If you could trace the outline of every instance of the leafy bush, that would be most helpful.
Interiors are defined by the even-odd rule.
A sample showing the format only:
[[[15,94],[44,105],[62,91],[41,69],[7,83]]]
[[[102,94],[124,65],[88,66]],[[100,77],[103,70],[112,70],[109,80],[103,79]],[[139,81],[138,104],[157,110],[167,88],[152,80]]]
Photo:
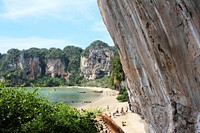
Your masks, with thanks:
[[[69,106],[62,103],[56,104],[50,104],[45,98],[39,97],[37,89],[31,92],[25,89],[19,88],[1,88],[0,93],[0,132],[25,133],[29,132],[30,133],[36,133],[43,132],[54,133],[52,132],[61,133],[96,133],[97,131],[96,125],[94,121],[95,115],[91,112],[87,112],[83,114],[74,108]]]
[[[23,50],[21,53],[23,54],[24,58],[31,58],[36,57],[40,57],[40,49],[38,48],[31,48],[27,50]]]
[[[118,53],[113,60],[112,58],[112,67],[113,71],[112,72],[112,77],[111,75],[113,85],[116,85],[125,79],[125,76],[122,66],[119,55]]]
[[[66,46],[63,50],[65,56],[68,61],[66,64],[66,71],[70,72],[72,75],[73,75],[77,73],[78,70],[79,72],[80,66],[80,62],[81,54],[83,50],[81,48],[73,46]]]
[[[59,86],[63,86],[67,83],[66,82],[64,78],[53,78],[49,76],[44,76],[40,77],[36,79],[29,81],[29,83],[31,83],[26,85],[29,86],[30,86],[30,84],[35,84],[34,85],[34,86],[39,87],[52,87]]]
[[[8,61],[13,64],[14,64],[19,60],[20,56],[18,55],[20,55],[20,51],[17,49],[11,49],[6,53],[8,53],[7,56],[7,61]]]
[[[128,95],[126,89],[124,88],[119,94],[116,99],[121,102],[127,102],[128,100]]]
[[[62,50],[58,48],[50,48],[47,54],[46,53],[46,58],[49,59],[60,59],[58,58],[63,59],[64,57],[64,55]]]

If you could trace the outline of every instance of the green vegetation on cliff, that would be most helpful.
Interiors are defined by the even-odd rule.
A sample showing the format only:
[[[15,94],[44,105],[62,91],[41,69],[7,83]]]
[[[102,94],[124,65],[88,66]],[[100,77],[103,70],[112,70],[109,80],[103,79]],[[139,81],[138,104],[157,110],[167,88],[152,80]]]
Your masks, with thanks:
[[[111,49],[111,47],[106,43],[99,40],[95,40],[97,41],[92,42],[82,53],[81,55],[87,57],[88,57],[90,52],[89,52],[91,48],[92,50],[94,47],[99,48],[107,48]]]
[[[109,84],[113,85],[114,89],[119,90],[119,94],[117,98],[117,100],[121,101],[119,102],[124,102],[128,101],[128,96],[127,91],[125,87],[125,86],[122,85],[122,83],[125,79],[125,74],[123,70],[119,55],[118,52],[115,57],[115,58],[112,59],[112,73],[110,77],[110,81],[111,83]]]
[[[43,49],[35,48],[31,48],[27,50],[10,49],[7,53],[7,54],[0,55],[0,77],[3,77],[5,80],[5,85],[8,86],[19,86],[25,83],[26,86],[30,86],[31,83],[35,84],[35,86],[51,86],[70,85],[74,85],[80,82],[76,80],[81,79],[80,74],[80,56],[83,50],[81,48],[72,46],[68,46],[63,49],[63,50],[56,48],[50,48],[49,50],[44,48]],[[49,61],[55,60],[55,63],[57,63],[59,59],[61,64],[60,64],[53,66],[53,64],[52,63],[53,71],[51,67],[50,69],[50,73],[54,73],[55,77],[51,77],[46,73],[48,60],[51,60]],[[62,73],[62,65],[64,66],[64,70],[66,73]],[[69,76],[67,81],[66,82],[65,76]],[[68,73],[70,75],[65,75]]]
[[[50,48],[47,54],[46,53],[46,58],[49,59],[63,59],[64,58],[64,54],[62,50],[58,48]]]
[[[62,86],[66,85],[66,81],[62,78],[58,78],[58,77],[53,78],[49,76],[41,76],[41,77],[31,80],[28,82],[26,82],[26,86],[31,86],[32,83],[34,86],[41,87],[51,87]]]
[[[114,86],[117,86],[121,81],[125,80],[125,76],[122,66],[118,52],[115,57],[112,61],[112,72],[111,81]]]
[[[68,66],[66,69],[66,71],[69,71],[71,73],[77,73],[77,72],[80,68],[80,56],[83,50],[83,49],[77,47],[71,46],[66,46],[63,50],[64,54],[68,61],[67,67]]]
[[[87,112],[82,113],[74,108],[64,104],[60,103],[50,104],[44,97],[39,97],[37,89],[31,92],[25,89],[19,88],[5,88],[1,87],[0,90],[0,132],[5,133],[34,133],[46,132],[53,133],[53,132],[60,133],[94,133],[98,132],[96,126],[94,119],[96,114],[92,112]]]
[[[107,44],[99,40],[93,42],[84,50],[78,47],[72,46],[66,46],[63,50],[56,48],[52,48],[48,49],[44,48],[41,49],[37,48],[31,48],[26,50],[10,49],[6,54],[0,55],[0,80],[5,80],[4,85],[7,86],[31,86],[32,83],[35,86],[40,86],[42,87],[47,86],[51,87],[56,86],[72,85],[93,86],[99,86],[103,87],[116,88],[120,82],[124,80],[124,75],[119,57],[115,48],[111,47]],[[112,51],[116,56],[111,57],[112,61],[110,62],[112,67],[110,71],[111,71],[111,75],[109,77],[96,79],[92,80],[88,80],[84,79],[81,75],[80,64],[81,60],[81,55],[85,56],[85,57],[89,56],[91,50],[98,51],[102,54],[103,49],[105,53]],[[96,62],[101,63],[102,60],[108,58],[102,56],[98,57],[99,53],[93,53],[94,58],[88,63],[95,65]],[[109,66],[104,61],[105,65]],[[87,75],[88,70],[85,70]],[[96,61],[97,56],[99,60]],[[90,70],[92,68],[85,68]],[[108,73],[110,74],[109,70],[106,74]],[[101,69],[98,70],[101,71]]]
[[[126,88],[123,88],[121,92],[119,94],[116,99],[121,102],[127,102],[128,100],[128,96]]]

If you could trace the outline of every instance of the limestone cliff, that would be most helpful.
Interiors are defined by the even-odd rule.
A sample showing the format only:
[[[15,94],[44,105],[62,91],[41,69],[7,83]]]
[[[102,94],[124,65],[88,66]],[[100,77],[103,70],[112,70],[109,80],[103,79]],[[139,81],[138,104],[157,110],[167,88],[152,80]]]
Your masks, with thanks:
[[[57,77],[62,77],[66,78],[68,77],[68,73],[66,72],[65,71],[65,62],[60,59],[49,59],[47,60],[46,69],[46,74],[49,75],[54,78]]]
[[[95,41],[88,47],[86,49],[82,54],[81,59],[81,65],[80,67],[81,71],[81,75],[85,77],[83,78],[89,79],[93,79],[105,77],[110,75],[111,69],[111,58],[114,57],[114,50],[109,46],[107,44],[100,41]]]
[[[20,56],[20,58],[18,62],[19,66],[19,68],[23,71],[23,75],[24,79],[34,79],[40,76],[41,76],[42,68],[41,70],[40,64],[39,57],[28,57],[24,56],[23,52]]]
[[[49,75],[53,78],[57,77],[61,77],[67,79],[69,75],[67,71],[65,70],[69,65],[67,67],[66,62],[68,62],[63,59],[65,58],[56,58],[58,59],[50,58],[46,58],[43,56],[39,55],[39,52],[28,52],[31,50],[24,51],[20,51],[16,49],[11,49],[10,51],[1,58],[0,71],[0,76],[10,80],[13,85],[19,85],[23,83],[23,82],[27,82],[28,80],[32,80],[37,79],[37,78],[42,76]]]
[[[129,96],[131,100],[131,110],[142,115],[148,124],[148,132],[167,133],[175,132],[180,133],[191,133],[195,132],[195,125],[197,121],[197,116],[200,109],[200,37],[200,0],[98,0],[98,4],[105,24],[118,50],[124,70],[129,82]]]

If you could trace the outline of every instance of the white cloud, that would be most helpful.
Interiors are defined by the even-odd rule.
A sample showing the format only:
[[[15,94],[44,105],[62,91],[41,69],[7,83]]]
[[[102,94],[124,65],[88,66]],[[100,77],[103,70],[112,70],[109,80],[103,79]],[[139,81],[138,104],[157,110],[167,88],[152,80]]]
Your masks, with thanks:
[[[47,21],[50,19],[62,20],[66,22],[66,28],[68,22],[72,22],[74,24],[79,27],[81,34],[83,30],[88,32],[83,34],[92,34],[97,35],[97,39],[101,39],[109,44],[113,45],[113,43],[100,17],[98,12],[96,0],[1,0],[0,11],[0,19],[3,20],[5,19],[9,21],[21,21],[22,26],[25,18],[31,23],[39,23],[42,21]],[[31,47],[45,48],[56,47],[62,48],[70,44],[75,44],[67,40],[52,39],[39,37],[16,38],[12,37],[0,37],[0,53],[6,53],[10,48],[27,49]],[[23,29],[22,30],[20,36],[33,36],[31,35],[23,35]],[[76,41],[82,43],[77,37]],[[74,45],[77,46],[83,46],[81,45]],[[69,32],[71,32],[70,29],[69,27]],[[82,28],[88,28],[86,29],[81,29]],[[5,34],[3,32],[1,35]],[[70,40],[74,40],[73,38]],[[22,27],[23,28],[27,27]],[[75,31],[78,32],[80,31]],[[38,34],[33,34],[36,35]]]
[[[27,17],[32,17],[51,16],[58,16],[62,14],[67,16],[71,14],[70,12],[75,12],[80,13],[80,15],[86,14],[85,15],[85,17],[88,16],[89,11],[91,6],[95,6],[93,5],[96,4],[96,0],[2,0],[3,2],[4,12],[2,12],[1,11],[0,16],[9,19],[17,19]]]
[[[49,48],[54,47],[63,49],[65,46],[70,45],[79,46],[75,44],[74,44],[71,42],[66,40],[56,39],[52,39],[36,37],[21,38],[5,37],[1,37],[0,40],[0,45],[1,45],[0,49],[0,53],[6,53],[9,49],[14,48],[16,48],[20,50],[27,49],[32,48],[30,47],[45,48]]]

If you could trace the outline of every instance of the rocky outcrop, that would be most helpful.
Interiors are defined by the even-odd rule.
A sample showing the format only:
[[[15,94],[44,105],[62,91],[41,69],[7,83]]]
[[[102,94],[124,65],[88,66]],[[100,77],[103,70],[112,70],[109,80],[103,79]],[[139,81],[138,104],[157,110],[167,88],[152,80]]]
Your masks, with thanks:
[[[1,72],[2,70],[6,73],[22,73],[21,77],[20,74],[17,74],[18,76],[11,74],[8,75],[14,75],[10,77],[14,85],[23,83],[26,80],[32,80],[42,76],[47,75],[51,76],[52,78],[59,77],[65,78],[67,80],[69,77],[69,73],[66,71],[65,70],[67,66],[66,67],[66,62],[61,59],[48,59],[42,58],[38,56],[28,56],[23,52],[19,55],[19,59],[14,60],[16,61],[11,61],[6,58],[2,66],[3,66]],[[0,76],[4,77],[3,75]]]
[[[28,57],[28,58],[24,56],[23,52],[20,56],[20,59],[18,65],[19,63],[19,68],[23,71],[23,75],[24,79],[34,79],[40,76],[41,76],[42,68],[41,70],[40,64],[39,57]]]
[[[115,57],[114,56],[114,51],[111,47],[104,43],[100,41],[95,41],[87,48],[86,49],[83,53],[81,57],[81,65],[80,67],[81,71],[81,75],[85,77],[83,78],[89,79],[93,79],[105,77],[110,75],[111,69],[111,58]]]
[[[60,59],[48,59],[47,61],[46,70],[46,74],[49,75],[54,78],[57,77],[64,77],[64,78],[68,77],[68,73],[66,72],[65,71],[65,62]]]
[[[62,79],[63,77],[69,85],[78,84],[82,78],[80,72],[84,77],[88,79],[92,79],[104,77],[109,75],[111,71],[111,58],[114,57],[114,47],[111,47],[107,44],[101,41],[95,41],[88,47],[83,51],[83,49],[78,47],[72,46],[66,46],[63,50],[55,48],[45,49],[31,48],[27,50],[10,49],[6,54],[0,55],[0,76],[4,77],[6,82],[8,86],[11,85],[20,85],[24,83],[28,83],[28,85],[33,82],[40,82],[40,79],[45,80],[50,77],[55,78],[57,77]],[[81,66],[81,71],[79,70]]]
[[[172,1],[164,0],[98,0],[98,4],[105,24],[119,52],[122,64],[129,83],[129,97],[131,101],[131,110],[142,115],[148,124],[148,132],[167,133],[175,132],[180,133],[191,133],[195,132],[195,125],[197,121],[198,112],[200,111],[200,48],[200,15],[200,1],[196,0],[170,0]]]

